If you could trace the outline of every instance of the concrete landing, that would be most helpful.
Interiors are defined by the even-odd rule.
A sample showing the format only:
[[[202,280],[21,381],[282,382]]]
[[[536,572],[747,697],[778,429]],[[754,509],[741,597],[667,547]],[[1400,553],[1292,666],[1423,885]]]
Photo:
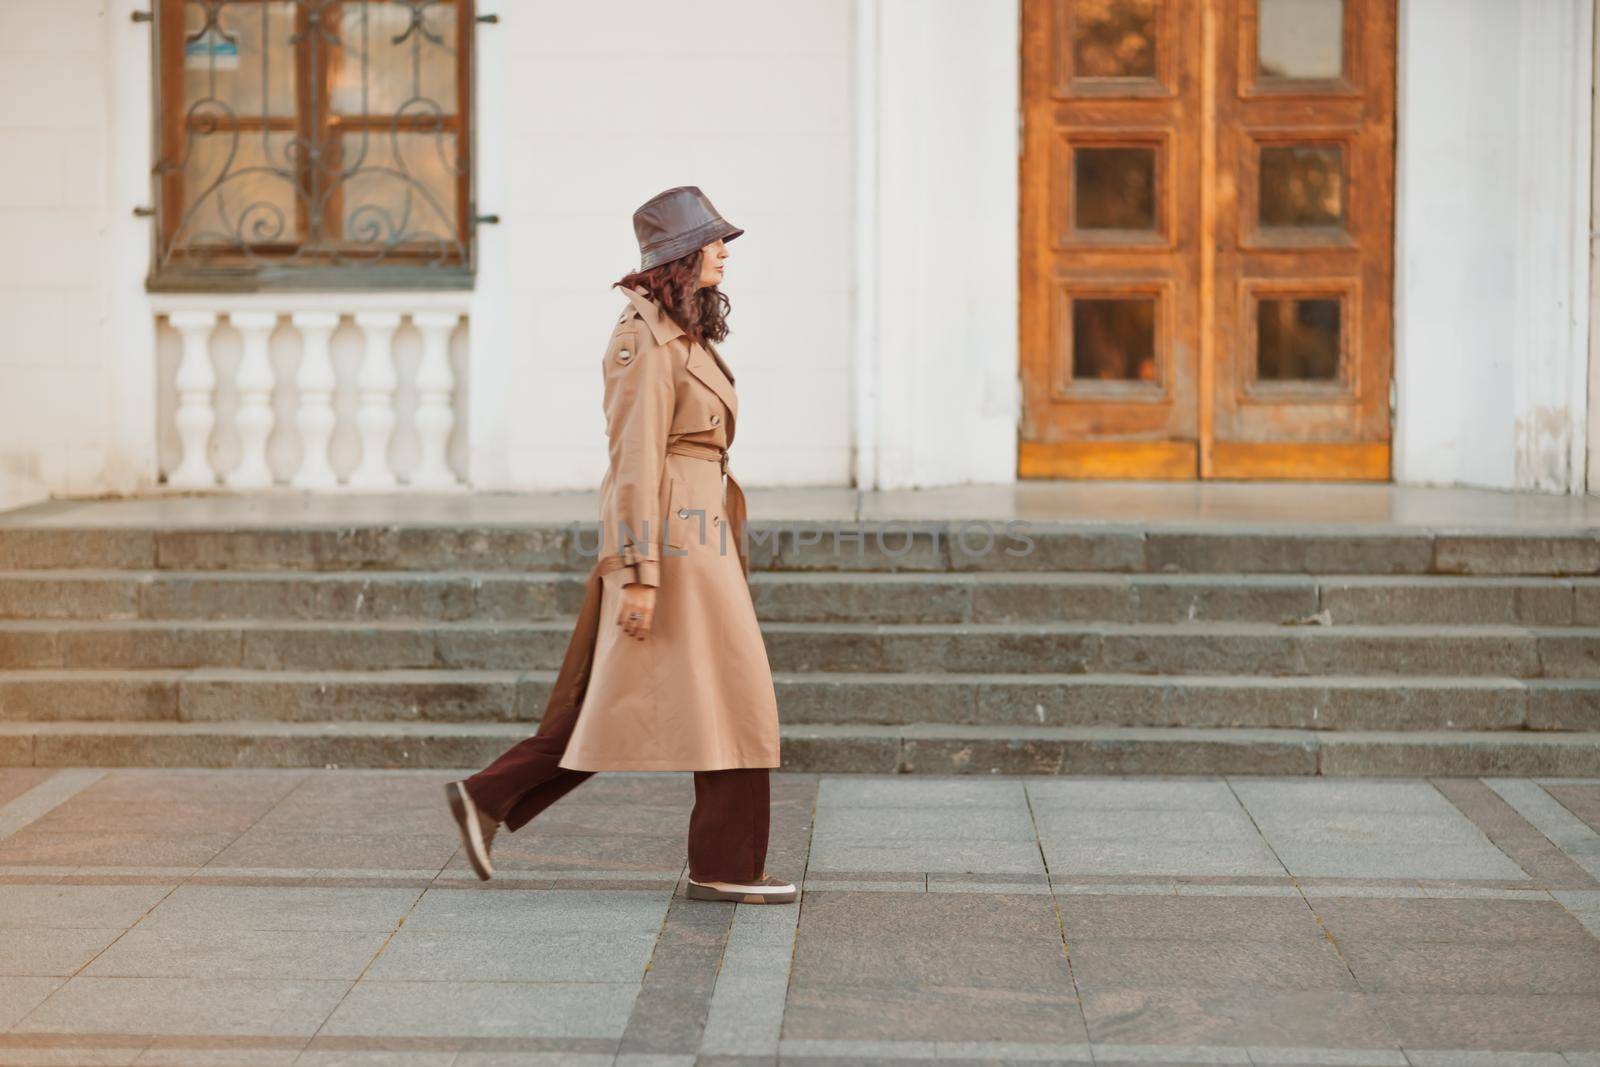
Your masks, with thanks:
[[[1045,524],[1094,525],[1222,526],[1264,524],[1286,527],[1465,529],[1511,532],[1600,531],[1600,497],[1359,483],[1236,483],[1032,481],[1017,484],[875,492],[841,488],[746,488],[752,519],[759,521],[985,520],[1003,522],[1016,519]],[[526,493],[412,493],[316,495],[286,489],[238,495],[165,493],[104,500],[58,500],[0,513],[0,526],[117,526],[173,528],[187,525],[282,526],[366,523],[444,524],[453,526],[590,522],[596,518],[596,493],[587,491]]]

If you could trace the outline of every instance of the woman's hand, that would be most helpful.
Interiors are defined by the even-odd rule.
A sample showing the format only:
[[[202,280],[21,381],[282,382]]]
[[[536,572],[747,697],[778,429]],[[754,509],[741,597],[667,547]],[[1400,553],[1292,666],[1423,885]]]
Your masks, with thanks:
[[[649,636],[651,630],[656,592],[656,587],[639,583],[629,583],[624,586],[619,614],[615,622],[623,628],[625,635],[642,640]]]

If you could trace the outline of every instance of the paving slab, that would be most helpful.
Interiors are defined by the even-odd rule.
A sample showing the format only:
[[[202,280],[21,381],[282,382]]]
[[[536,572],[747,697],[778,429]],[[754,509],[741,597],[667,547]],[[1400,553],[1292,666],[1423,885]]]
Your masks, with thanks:
[[[466,1034],[488,1037],[620,1038],[639,987],[638,982],[535,982],[382,981],[365,979],[342,1000],[319,1032],[326,1035],[451,1036]]]
[[[1293,810],[1313,811],[1448,814],[1453,810],[1448,801],[1427,781],[1372,778],[1348,779],[1277,779],[1259,780],[1240,776],[1228,779],[1232,790],[1250,812],[1268,815],[1274,811]]]
[[[1459,812],[1377,812],[1355,809],[1339,810],[1292,808],[1279,809],[1265,808],[1253,813],[1253,821],[1270,840],[1284,839],[1309,844],[1449,844],[1478,847],[1489,844],[1483,832]]]
[[[1035,808],[1060,807],[1078,810],[1143,809],[1222,811],[1237,811],[1241,805],[1227,781],[1219,778],[1194,779],[1165,777],[1159,779],[1087,775],[1053,779],[1030,778],[1025,781],[1028,795]]]
[[[1051,877],[1083,874],[1190,875],[1280,876],[1286,873],[1284,865],[1260,838],[1223,841],[1148,841],[1137,838],[1065,838],[1048,837],[1041,840]]]
[[[1272,941],[1176,940],[1099,938],[1070,942],[1074,981],[1082,994],[1117,989],[1153,990],[1170,987],[1191,989],[1356,990],[1360,988],[1331,942],[1317,936],[1290,940]]]
[[[1062,805],[1037,806],[1034,813],[1039,835],[1058,840],[1094,840],[1113,839],[1181,843],[1224,842],[1245,843],[1262,841],[1261,830],[1241,808],[1213,810],[1103,808],[1099,809],[1075,809]]]
[[[1071,991],[1071,979],[1054,908],[1048,896],[995,894],[976,897],[959,894],[925,894],[909,896],[831,892],[808,893],[805,920],[795,943],[791,982],[805,989],[865,985],[893,988],[908,985],[960,988],[969,990],[1040,989]]]
[[[955,818],[947,808],[904,808],[900,807],[834,806],[819,809],[812,831],[814,849],[822,842],[830,844],[865,844],[916,841],[1033,841],[1035,836],[1034,821],[1024,804],[999,807],[964,806]]]
[[[461,846],[458,834],[399,833],[392,831],[362,831],[337,833],[290,831],[262,828],[258,826],[238,836],[205,862],[210,866],[241,868],[264,868],[298,866],[311,866],[319,868],[402,868],[440,870],[446,865]]]
[[[1411,898],[1370,899],[1310,895],[1307,902],[1327,931],[1336,941],[1381,942],[1429,941],[1450,944],[1496,944],[1565,943],[1585,946],[1590,941],[1581,924],[1555,899],[1445,899]]]
[[[1491,942],[1456,944],[1422,941],[1361,941],[1338,939],[1339,950],[1363,989],[1462,993],[1573,994],[1600,995],[1600,945],[1576,941],[1519,943]]]
[[[1070,947],[1092,939],[1209,940],[1237,943],[1265,940],[1278,941],[1320,939],[1323,930],[1311,905],[1297,892],[1292,895],[1247,898],[1133,895],[1117,893],[1079,893],[1062,899],[1059,904],[1065,935]]]
[[[8,977],[6,981],[0,984],[0,1028],[8,1029],[33,1010],[65,982],[65,978],[44,976]]]
[[[1536,994],[1399,993],[1390,990],[1375,996],[1376,1007],[1404,1047],[1490,1051],[1600,1051],[1600,997],[1592,995]]]
[[[656,890],[610,890],[602,894],[572,890],[506,890],[433,888],[426,891],[406,920],[407,930],[446,930],[515,933],[533,936],[551,932],[659,932],[671,899],[671,892]]]
[[[1299,840],[1276,836],[1269,838],[1273,851],[1290,873],[1298,877],[1337,877],[1371,879],[1527,879],[1528,875],[1513,861],[1486,841],[1480,845],[1426,844],[1417,842],[1395,844],[1375,843],[1342,844]]]
[[[125,932],[123,927],[108,927],[69,929],[35,926],[31,927],[0,927],[0,975],[6,978],[58,976],[63,978],[71,976]],[[0,888],[0,898],[4,898],[13,887]]]
[[[84,1034],[224,1034],[280,1036],[313,1034],[352,987],[349,981],[287,981],[252,979],[125,977],[73,977],[13,1027],[18,1033]]]
[[[0,885],[0,894],[5,906],[0,909],[0,928],[43,929],[98,929],[108,927],[125,928],[137,921],[173,891],[174,885],[16,885]]]
[[[985,991],[980,995],[966,990],[932,986],[845,986],[823,987],[792,986],[784,1011],[784,1039],[1001,1041],[1023,1033],[1042,1043],[1073,1043],[1085,1041],[1085,1029],[1075,996],[1045,991]]]
[[[939,872],[1042,873],[1044,869],[1037,841],[916,840],[866,845],[835,841],[824,837],[813,843],[810,859],[811,865],[826,870],[837,870]]]
[[[32,823],[0,841],[0,865],[36,864],[46,866],[199,867],[217,856],[238,837],[236,832],[213,833],[205,832],[159,834],[100,831],[49,832]]]
[[[909,779],[903,776],[852,775],[821,777],[818,786],[816,804],[819,812],[830,808],[889,807],[921,809],[931,807],[1027,807],[1025,780],[1015,778],[974,779],[966,778],[928,780]]]
[[[41,831],[91,830],[101,832],[173,834],[179,832],[221,833],[246,831],[300,784],[306,772],[259,771],[229,772],[186,770],[123,770],[109,772],[41,817],[33,825]]]
[[[1085,994],[1082,1008],[1092,1041],[1099,1043],[1219,1047],[1280,1046],[1376,1049],[1400,1049],[1400,1043],[1378,1011],[1377,997],[1368,993],[1331,990],[1280,991],[1258,987],[1249,990],[1119,989]]]
[[[203,926],[195,929],[160,924],[135,926],[94,959],[81,973],[98,977],[161,977],[356,980],[382,948],[390,935],[380,931],[356,932],[330,930],[256,929]]]
[[[223,886],[188,884],[179,886],[154,909],[145,920],[144,926],[198,930],[234,929],[268,931],[390,932],[423,896],[420,889],[326,887]]]
[[[406,926],[391,938],[366,974],[374,980],[413,980],[479,982],[639,982],[656,948],[658,931],[644,930],[616,933],[601,929],[543,931],[526,937],[508,936],[507,931],[491,931],[423,929]]]

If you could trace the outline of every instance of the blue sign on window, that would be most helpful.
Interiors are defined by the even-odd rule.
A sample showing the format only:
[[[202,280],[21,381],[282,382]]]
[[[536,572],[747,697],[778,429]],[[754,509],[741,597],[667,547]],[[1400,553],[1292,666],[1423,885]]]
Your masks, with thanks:
[[[239,50],[237,42],[223,37],[214,30],[185,44],[185,67],[192,69],[236,69],[239,61]]]

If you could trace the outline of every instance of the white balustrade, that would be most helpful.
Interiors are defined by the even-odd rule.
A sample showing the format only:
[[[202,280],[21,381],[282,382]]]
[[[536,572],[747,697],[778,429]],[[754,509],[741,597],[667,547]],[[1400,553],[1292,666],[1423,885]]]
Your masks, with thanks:
[[[235,422],[241,442],[241,460],[224,479],[228,487],[238,489],[258,489],[272,486],[273,478],[266,454],[267,442],[275,420],[272,404],[274,376],[269,349],[270,337],[279,317],[271,311],[243,311],[230,314],[230,320],[243,338],[243,353],[236,379],[240,400]]]
[[[386,453],[395,423],[394,394],[398,384],[394,364],[392,344],[394,334],[400,325],[401,315],[391,312],[360,312],[354,318],[364,337],[364,355],[357,384],[360,400],[357,422],[362,441],[361,463],[351,475],[350,483],[354,488],[373,489],[390,488],[397,483]]]
[[[454,411],[450,404],[455,380],[450,366],[448,348],[451,334],[461,316],[448,312],[423,312],[414,317],[423,337],[422,357],[417,372],[418,405],[415,417],[421,441],[421,461],[411,483],[424,488],[444,488],[454,483],[456,477],[447,465],[446,448],[454,422]]]
[[[260,490],[282,485],[304,490],[327,491],[464,488],[464,482],[449,463],[459,384],[451,365],[451,347],[457,328],[467,322],[465,294],[343,298],[321,294],[303,301],[300,297],[157,297],[157,311],[181,340],[181,354],[172,384],[171,428],[176,430],[178,456],[165,481],[173,487]],[[211,453],[212,436],[219,430],[217,392],[227,384],[237,391],[238,402],[230,423],[239,443],[237,463],[224,474],[216,469]],[[224,321],[238,333],[243,350],[232,382],[219,382],[215,354]],[[336,351],[354,357],[355,410],[340,413],[337,366],[352,367],[336,358]],[[408,329],[407,344],[421,343],[414,381],[404,384],[396,361],[397,335]],[[298,337],[300,357],[292,382],[281,380],[273,351],[288,344],[279,329]],[[275,428],[298,438],[299,457],[292,469],[274,473]],[[410,472],[394,468],[392,443],[401,428],[415,435],[417,459]],[[405,384],[415,387],[416,403],[408,425],[402,425],[398,397]],[[280,427],[275,396],[287,386],[293,397],[293,410]],[[348,474],[341,485],[335,446],[342,441]],[[359,456],[351,451],[350,439],[359,441]],[[359,353],[350,353],[351,339],[358,340]]]
[[[301,362],[297,378],[299,394],[298,426],[302,448],[300,465],[292,480],[293,486],[309,489],[337,488],[338,480],[328,452],[337,423],[334,395],[337,384],[331,352],[331,337],[341,318],[334,312],[302,312],[292,315],[292,322],[299,331],[303,340]]]
[[[210,487],[217,481],[208,456],[208,441],[215,424],[212,394],[216,379],[211,362],[209,339],[217,321],[215,313],[200,311],[179,311],[170,315],[170,322],[182,337],[182,355],[175,381],[178,397],[175,419],[181,445],[181,461],[168,478],[170,484],[180,487]]]

